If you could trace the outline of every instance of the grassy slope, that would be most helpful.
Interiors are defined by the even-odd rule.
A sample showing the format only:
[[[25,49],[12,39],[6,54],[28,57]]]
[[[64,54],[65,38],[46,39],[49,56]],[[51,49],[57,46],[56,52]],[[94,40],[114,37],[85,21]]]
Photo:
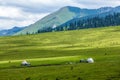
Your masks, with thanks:
[[[119,65],[120,59],[119,61],[120,53],[120,27],[109,27],[104,28],[89,29],[61,32],[46,33],[35,35],[20,36],[6,37],[1,37],[0,40],[0,69],[0,80],[25,80],[25,78],[29,77],[33,80],[56,80],[56,78],[60,78],[60,80],[80,80],[79,77],[83,79],[84,80],[119,80],[120,78],[120,68],[119,70],[120,63]],[[85,63],[79,64],[66,64],[67,62],[72,61],[75,63],[80,62],[78,61],[82,58],[89,58],[87,57],[92,57],[96,60],[94,64],[83,64]],[[31,63],[33,67],[26,68],[22,68],[19,66],[22,59],[23,60],[26,59],[31,62]],[[45,66],[38,66],[45,64],[64,64],[59,66],[57,65],[49,66],[43,67]],[[73,70],[71,70],[71,66],[73,66]],[[11,63],[8,62],[11,61]],[[35,73],[34,74],[34,75],[31,74]]]
[[[53,25],[59,26],[60,25],[71,19],[73,19],[73,16],[74,18],[77,14],[77,13],[70,11],[69,8],[65,7],[67,8],[64,8],[53,13],[45,17],[33,24],[21,31],[14,35],[26,34],[26,32],[28,32],[32,34],[33,33],[35,33],[40,29],[51,27],[53,27]]]

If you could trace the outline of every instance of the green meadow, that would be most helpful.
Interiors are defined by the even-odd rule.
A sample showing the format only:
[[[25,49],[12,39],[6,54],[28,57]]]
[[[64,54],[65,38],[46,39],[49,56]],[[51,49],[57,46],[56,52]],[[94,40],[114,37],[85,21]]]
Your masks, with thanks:
[[[69,31],[51,32],[38,34],[30,35],[9,36],[7,37],[0,37],[0,80],[120,80],[120,30],[120,26],[113,26],[115,27],[94,28],[89,29],[85,29]],[[80,59],[86,59],[91,57],[94,59],[95,63],[80,63]],[[21,61],[26,60],[31,63],[31,66],[27,67],[21,66]]]

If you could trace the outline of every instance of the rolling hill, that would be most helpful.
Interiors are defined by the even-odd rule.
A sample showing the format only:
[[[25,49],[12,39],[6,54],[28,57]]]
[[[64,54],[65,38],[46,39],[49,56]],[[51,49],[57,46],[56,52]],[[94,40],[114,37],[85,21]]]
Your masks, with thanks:
[[[57,11],[53,13],[52,13],[49,15],[41,19],[35,23],[30,25],[21,31],[15,34],[15,35],[26,34],[28,33],[31,34],[37,33],[39,29],[40,30],[46,29],[50,27],[52,27],[50,28],[56,27],[63,24],[68,21],[76,18],[82,18],[86,17],[85,18],[99,15],[100,17],[100,15],[103,16],[110,14],[112,14],[116,12],[120,12],[120,6],[114,8],[110,7],[105,7],[97,9],[83,9],[76,7],[75,7],[68,6],[64,7]]]
[[[12,29],[8,29],[2,30],[0,32],[0,36],[10,36],[24,29],[26,27],[13,27]]]
[[[98,28],[87,29],[68,31],[55,32],[29,35],[18,36],[0,37],[0,80],[82,80],[119,80],[120,78],[120,67],[119,69],[120,63],[119,65],[120,59],[119,60],[120,54],[120,26],[116,26],[112,27],[108,27]],[[92,64],[86,63],[79,63],[80,59],[86,59],[90,57],[92,57],[95,61],[96,62]],[[24,67],[20,66],[20,65],[23,60],[26,60],[31,63],[31,67]]]
[[[18,36],[0,37],[0,55],[0,60],[13,59],[18,59],[33,58],[45,56],[46,53],[42,52],[43,51],[51,50],[51,51],[55,49],[59,51],[66,50],[64,51],[75,50],[87,49],[98,48],[115,47],[119,47],[120,43],[120,33],[120,26],[115,26],[113,27],[97,28],[85,29],[81,30],[65,31],[57,32],[45,33],[33,35]],[[54,54],[50,54],[49,56],[55,56]],[[59,52],[57,53],[62,56],[62,54],[59,54]],[[37,55],[40,54],[41,52],[41,55]],[[42,55],[43,54],[45,55]]]

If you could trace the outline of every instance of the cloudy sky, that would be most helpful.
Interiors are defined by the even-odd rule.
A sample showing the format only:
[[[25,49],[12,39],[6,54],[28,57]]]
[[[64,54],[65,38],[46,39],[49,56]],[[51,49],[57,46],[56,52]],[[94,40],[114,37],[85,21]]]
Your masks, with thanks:
[[[45,16],[55,11],[64,6],[74,6],[82,8],[97,8],[102,7],[109,6],[113,7],[118,6],[120,5],[120,0],[0,0],[0,30],[3,29],[7,29],[11,28],[15,26],[20,26],[18,27],[25,26],[29,25],[35,22]]]

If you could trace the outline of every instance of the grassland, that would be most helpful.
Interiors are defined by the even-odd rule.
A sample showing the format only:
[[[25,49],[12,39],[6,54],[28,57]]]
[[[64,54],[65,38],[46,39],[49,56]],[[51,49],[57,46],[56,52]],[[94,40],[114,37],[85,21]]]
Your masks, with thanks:
[[[103,28],[87,29],[70,31],[56,32],[49,33],[45,33],[34,35],[27,35],[7,37],[0,37],[0,80],[120,80],[120,51],[120,26],[115,26],[117,27],[107,27]],[[91,57],[95,60],[94,64],[83,63],[79,63],[80,58],[81,59],[86,59],[90,57]],[[31,63],[31,67],[21,67],[20,65],[23,60],[27,60]]]

